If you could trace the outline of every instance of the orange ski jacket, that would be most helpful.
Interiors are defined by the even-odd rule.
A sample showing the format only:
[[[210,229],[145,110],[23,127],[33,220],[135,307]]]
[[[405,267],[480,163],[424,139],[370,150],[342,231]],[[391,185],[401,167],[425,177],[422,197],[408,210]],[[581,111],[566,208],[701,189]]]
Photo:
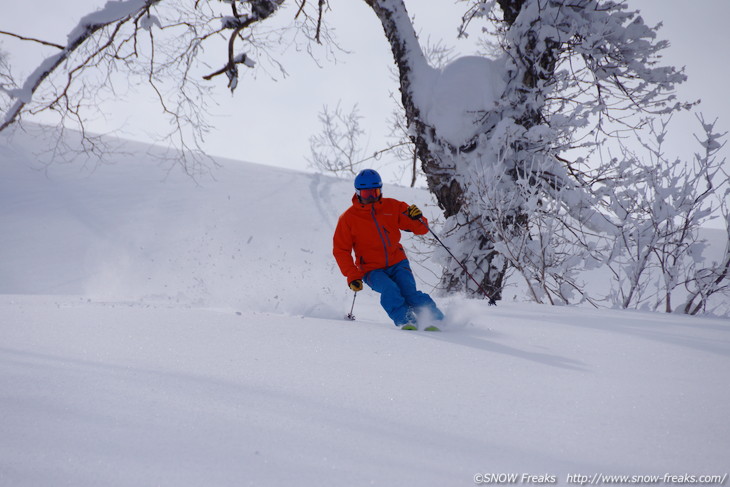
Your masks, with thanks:
[[[418,236],[428,232],[428,220],[424,217],[420,218],[423,222],[411,219],[405,214],[409,204],[392,198],[383,198],[375,203],[361,204],[355,194],[352,200],[352,205],[339,218],[333,239],[333,254],[342,273],[349,283],[357,279],[362,279],[365,274],[370,271],[391,266],[407,258],[404,250],[400,242],[401,230],[412,232]],[[353,262],[353,250],[355,258]]]

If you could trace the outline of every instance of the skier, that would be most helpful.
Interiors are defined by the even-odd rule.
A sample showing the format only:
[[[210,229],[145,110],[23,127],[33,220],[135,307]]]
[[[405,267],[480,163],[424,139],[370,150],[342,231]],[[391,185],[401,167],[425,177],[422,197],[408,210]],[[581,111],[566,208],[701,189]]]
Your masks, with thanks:
[[[364,169],[356,177],[354,183],[356,192],[352,199],[352,205],[340,217],[333,237],[333,254],[342,273],[347,279],[349,287],[356,293],[363,289],[363,281],[371,288],[380,294],[380,303],[395,324],[405,330],[418,330],[418,318],[440,321],[445,317],[429,295],[417,290],[410,264],[400,241],[402,229],[420,235],[428,232],[428,222],[418,207],[392,198],[382,198],[382,179],[374,169]],[[439,331],[436,326],[431,325],[424,329],[428,331]],[[354,250],[355,262],[352,255]]]

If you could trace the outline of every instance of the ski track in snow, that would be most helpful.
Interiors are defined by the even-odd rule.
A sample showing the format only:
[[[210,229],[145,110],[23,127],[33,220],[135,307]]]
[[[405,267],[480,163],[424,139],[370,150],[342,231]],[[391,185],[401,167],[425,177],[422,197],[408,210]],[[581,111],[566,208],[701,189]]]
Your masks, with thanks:
[[[333,200],[331,193],[331,181],[328,182],[324,181],[325,176],[319,174],[311,175],[310,189],[313,202],[317,210],[322,222],[326,228],[335,228],[339,214],[334,210],[335,205],[342,206],[339,202]]]
[[[730,396],[730,324],[729,320],[575,307],[550,307],[507,301],[495,307],[456,296],[435,298],[448,317],[441,333],[405,332],[391,325],[372,291],[359,292],[354,311],[358,321],[344,320],[353,298],[331,256],[331,236],[337,216],[350,204],[351,182],[224,160],[216,181],[194,182],[174,172],[164,179],[145,158],[125,155],[90,174],[73,165],[51,166],[45,174],[29,169],[39,136],[21,135],[0,142],[0,384],[0,486],[321,486],[473,486],[476,473],[555,475],[558,484],[567,484],[567,474],[724,474],[727,470],[730,430],[726,409]],[[386,187],[388,193],[428,209],[429,196],[417,189]],[[420,240],[405,237],[406,251],[422,250]],[[143,155],[147,149],[133,144],[126,152]]]

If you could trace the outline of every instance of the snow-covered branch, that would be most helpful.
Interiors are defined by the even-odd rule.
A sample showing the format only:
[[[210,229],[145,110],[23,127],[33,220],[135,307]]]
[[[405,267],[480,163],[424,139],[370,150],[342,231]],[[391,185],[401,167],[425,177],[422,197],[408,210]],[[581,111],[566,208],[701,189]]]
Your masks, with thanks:
[[[724,161],[716,159],[725,135],[715,132],[714,123],[708,124],[700,117],[704,137],[698,139],[703,150],[697,153],[693,162],[667,158],[662,149],[669,121],[664,121],[658,129],[655,124],[649,125],[654,142],[643,141],[643,147],[650,157],[648,161],[626,151],[624,159],[617,166],[618,177],[607,185],[604,192],[609,210],[616,218],[616,234],[612,255],[607,264],[616,277],[615,301],[623,308],[644,306],[669,312],[679,310],[694,312],[703,307],[707,297],[723,288],[726,275],[723,271],[724,261],[718,266],[710,269],[703,265],[706,243],[700,236],[699,231],[705,223],[716,216],[730,193],[727,175],[722,172]],[[691,289],[689,298],[681,309],[673,305],[674,292],[682,287]]]
[[[27,78],[19,89],[6,92],[12,97],[16,99],[15,103],[8,109],[0,123],[1,132],[17,120],[21,112],[30,102],[41,84],[89,40],[94,38],[96,33],[107,28],[111,28],[111,34],[109,40],[105,43],[100,45],[97,51],[86,59],[86,63],[91,63],[95,57],[111,45],[121,26],[139,16],[141,12],[145,12],[162,0],[128,0],[124,1],[108,2],[103,9],[83,17],[79,23],[69,34],[67,43],[60,52],[45,59]],[[68,84],[65,89],[56,99],[56,101],[67,94]],[[82,69],[83,65],[76,68],[76,70]],[[56,104],[55,99],[50,106]]]
[[[233,16],[224,17],[222,21],[222,29],[232,30],[228,42],[228,62],[220,69],[210,74],[203,77],[206,80],[210,80],[215,77],[225,73],[229,81],[227,86],[234,92],[238,84],[238,65],[242,64],[248,67],[253,67],[255,63],[246,53],[235,54],[235,42],[240,37],[243,31],[250,27],[254,23],[263,21],[275,13],[279,8],[283,4],[284,0],[251,0],[251,14],[239,14],[235,2],[231,2]]]

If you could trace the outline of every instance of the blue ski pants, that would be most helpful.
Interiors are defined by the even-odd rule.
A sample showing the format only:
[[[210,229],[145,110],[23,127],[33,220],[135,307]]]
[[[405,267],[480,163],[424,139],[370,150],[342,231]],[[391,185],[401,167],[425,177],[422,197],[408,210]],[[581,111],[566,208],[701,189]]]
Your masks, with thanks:
[[[381,294],[380,299],[381,305],[396,325],[400,326],[414,320],[417,314],[425,310],[430,312],[433,319],[438,320],[443,319],[444,315],[438,308],[432,298],[427,294],[417,290],[415,280],[407,258],[396,264],[385,268],[370,271],[364,277],[365,283],[375,291]]]

